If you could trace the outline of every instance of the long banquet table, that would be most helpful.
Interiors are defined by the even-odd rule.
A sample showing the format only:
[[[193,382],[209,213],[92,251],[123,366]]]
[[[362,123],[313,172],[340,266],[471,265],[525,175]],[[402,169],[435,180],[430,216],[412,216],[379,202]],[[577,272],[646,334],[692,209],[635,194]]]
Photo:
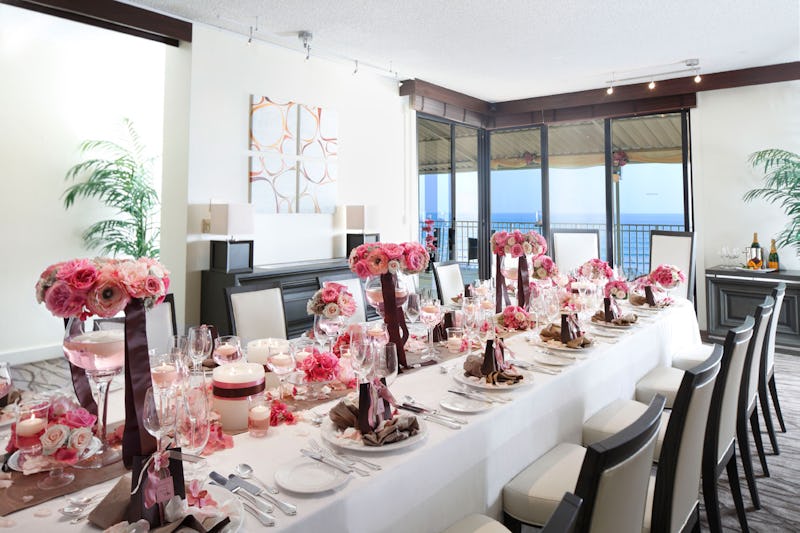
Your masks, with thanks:
[[[295,532],[439,532],[467,514],[480,511],[499,518],[502,508],[502,487],[517,473],[560,441],[580,442],[582,422],[614,399],[633,397],[635,383],[653,367],[669,364],[674,349],[701,342],[694,308],[688,301],[682,300],[654,316],[644,315],[642,322],[614,343],[599,343],[588,355],[555,376],[535,373],[532,385],[502,393],[514,399],[481,413],[460,415],[470,421],[462,429],[454,430],[429,422],[427,439],[404,450],[362,456],[384,467],[366,478],[351,473],[349,482],[337,491],[311,496],[282,493],[282,497],[297,504],[298,514],[289,518],[276,510],[276,531]],[[297,425],[272,427],[265,439],[255,439],[243,434],[235,437],[235,447],[209,456],[210,468],[226,474],[232,472],[235,465],[246,460],[262,478],[272,483],[272,475],[282,465],[298,457],[300,447],[308,447],[309,436],[321,442],[319,429],[304,421]],[[433,407],[455,384],[452,377],[439,369],[461,367],[462,358],[399,376],[391,388],[396,399],[411,394],[420,402]],[[10,530],[31,531],[57,530],[95,531],[91,525],[69,525],[54,511],[64,505],[64,498],[59,498],[9,516],[18,524]],[[536,348],[526,343],[524,335],[517,335],[507,342],[517,358],[531,360]],[[111,489],[113,481],[83,490],[80,494],[94,494]],[[264,528],[248,513],[243,531],[255,531]],[[34,516],[41,508],[50,508],[52,515],[44,517]],[[327,411],[334,402],[317,407],[317,411]]]

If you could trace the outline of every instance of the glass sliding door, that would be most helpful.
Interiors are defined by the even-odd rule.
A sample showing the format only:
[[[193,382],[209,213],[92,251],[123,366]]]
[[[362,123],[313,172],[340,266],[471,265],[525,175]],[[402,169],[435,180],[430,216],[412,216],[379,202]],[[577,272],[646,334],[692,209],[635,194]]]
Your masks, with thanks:
[[[612,141],[612,168],[614,263],[622,266],[630,279],[649,272],[650,247],[650,230],[685,231],[685,210],[684,206],[685,184],[683,168],[683,117],[681,113],[617,119],[611,121]]]
[[[605,260],[612,260],[607,256],[606,191],[605,128],[603,119],[583,122],[549,126],[548,130],[549,196],[550,229],[597,229],[600,234],[600,257]]]
[[[490,169],[491,231],[510,231],[516,229],[524,231],[534,230],[542,233],[542,180],[541,157],[541,131],[539,127],[492,132],[490,146],[491,154]]]
[[[449,252],[449,258],[459,262],[464,283],[471,283],[478,275],[478,140],[477,129],[470,127],[454,125],[455,140],[454,144],[455,172],[454,217],[452,223],[452,228],[448,236]]]
[[[425,243],[433,261],[447,260],[448,247],[446,241],[452,215],[451,206],[451,124],[420,118],[417,122],[419,173],[419,208],[420,242]]]

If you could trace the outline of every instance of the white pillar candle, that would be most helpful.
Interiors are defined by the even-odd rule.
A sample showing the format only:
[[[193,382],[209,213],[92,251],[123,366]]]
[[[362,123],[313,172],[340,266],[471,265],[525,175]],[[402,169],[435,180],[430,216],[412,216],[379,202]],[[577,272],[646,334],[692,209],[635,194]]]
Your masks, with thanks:
[[[19,421],[16,427],[16,434],[21,437],[34,437],[45,430],[47,423],[43,418],[38,418],[31,416],[30,418],[24,419]]]
[[[258,405],[250,409],[249,415],[251,420],[256,421],[261,421],[270,418],[270,410],[264,405]]]
[[[272,339],[268,338],[263,339],[259,339],[249,342],[247,346],[247,356],[248,362],[257,363],[264,365],[266,364]]]
[[[251,389],[257,387],[263,389],[265,374],[263,366],[257,363],[248,363],[238,362],[219,366],[213,370],[213,379],[212,384],[214,388],[213,407],[220,415],[220,420],[223,430],[230,431],[237,431],[247,429],[249,395],[242,392],[237,395],[235,391],[232,396],[221,396],[224,392]]]

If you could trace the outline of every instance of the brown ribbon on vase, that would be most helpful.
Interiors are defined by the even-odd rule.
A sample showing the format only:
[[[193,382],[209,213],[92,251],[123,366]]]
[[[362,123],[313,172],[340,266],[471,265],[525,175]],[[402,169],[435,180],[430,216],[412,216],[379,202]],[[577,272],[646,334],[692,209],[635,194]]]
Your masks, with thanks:
[[[581,336],[582,334],[578,325],[578,320],[576,314],[561,314],[561,322],[560,339],[563,344],[566,344],[572,340]]]
[[[257,394],[265,390],[265,380],[263,379],[257,384],[245,387],[233,388],[221,387],[215,384],[212,385],[212,394],[216,397],[230,399],[238,399],[247,400],[249,396]]]
[[[518,281],[518,287],[517,294],[518,306],[524,309],[527,309],[527,305],[530,300],[530,288],[527,257],[523,255],[519,257],[517,281]]]
[[[482,375],[486,376],[493,372],[496,372],[500,370],[497,365],[497,360],[494,351],[494,340],[489,338],[486,342],[483,363],[481,367],[481,371]]]
[[[381,422],[392,418],[392,404],[394,401],[386,386],[385,379],[383,377],[370,382],[359,384],[359,399],[358,428],[362,435],[373,433]]]
[[[390,273],[381,274],[381,287],[384,304],[384,321],[386,324],[390,340],[395,344],[397,350],[398,366],[404,368],[409,368],[404,350],[404,346],[409,336],[404,314],[397,304],[396,297],[396,284],[394,275]]]
[[[656,301],[654,295],[653,290],[651,286],[645,286],[644,288],[645,292],[645,296],[647,304],[652,307],[656,307]]]
[[[499,313],[503,311],[503,305],[507,306],[510,305],[510,301],[505,283],[505,280],[501,270],[501,266],[502,256],[497,253],[495,262],[496,266],[496,275],[495,273],[496,285],[495,291],[496,297],[496,313]]]
[[[613,297],[605,297],[604,300],[604,318],[605,322],[611,322],[615,319],[619,317],[621,314],[619,307],[616,301]]]
[[[132,299],[125,308],[125,425],[123,435],[123,462],[127,468],[132,468],[134,456],[147,456],[153,453],[156,448],[155,440],[144,428],[143,419],[144,402],[147,389],[152,386],[146,330],[146,316],[142,299]]]

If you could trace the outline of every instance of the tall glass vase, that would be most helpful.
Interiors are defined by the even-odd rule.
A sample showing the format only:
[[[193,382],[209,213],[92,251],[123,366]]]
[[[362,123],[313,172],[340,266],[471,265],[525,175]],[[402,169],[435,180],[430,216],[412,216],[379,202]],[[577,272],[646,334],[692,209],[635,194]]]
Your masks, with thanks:
[[[119,451],[108,446],[107,442],[106,425],[108,394],[108,385],[115,375],[119,374],[124,364],[125,352],[124,329],[93,329],[92,323],[73,317],[68,320],[63,343],[63,349],[66,357],[74,365],[84,370],[91,384],[98,410],[98,415],[95,433],[101,442],[99,450],[93,455],[75,464],[74,468],[98,468],[118,461],[122,458]]]

